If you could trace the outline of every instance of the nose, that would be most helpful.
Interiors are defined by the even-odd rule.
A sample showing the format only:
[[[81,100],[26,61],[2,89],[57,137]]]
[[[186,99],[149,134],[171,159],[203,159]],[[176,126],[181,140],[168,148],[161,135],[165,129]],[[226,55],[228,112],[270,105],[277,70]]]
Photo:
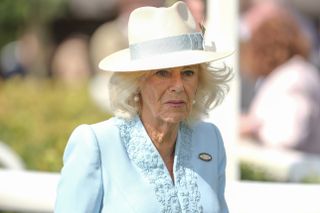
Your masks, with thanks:
[[[170,89],[169,87],[170,92],[174,92],[178,93],[182,91],[183,91],[183,81],[181,77],[181,76],[182,75],[176,74],[172,76],[172,79]]]

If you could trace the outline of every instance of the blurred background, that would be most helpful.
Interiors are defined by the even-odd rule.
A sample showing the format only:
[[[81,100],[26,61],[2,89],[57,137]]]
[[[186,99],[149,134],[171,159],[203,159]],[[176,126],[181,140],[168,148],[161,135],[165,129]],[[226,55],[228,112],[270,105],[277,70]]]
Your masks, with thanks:
[[[107,119],[111,116],[107,109],[106,81],[108,74],[100,71],[96,65],[104,56],[128,46],[126,39],[128,14],[135,8],[145,5],[160,6],[173,4],[174,0],[0,0],[0,168],[33,171],[58,173],[62,166],[62,156],[69,135],[76,126],[83,123],[94,123]],[[272,182],[313,184],[320,183],[320,136],[314,132],[320,132],[320,84],[319,76],[320,60],[320,5],[318,0],[293,0],[275,1],[281,4],[259,4],[269,0],[234,0],[237,10],[236,34],[237,56],[236,61],[239,86],[237,90],[239,103],[236,103],[239,115],[239,134],[234,144],[239,147],[234,155],[238,157],[239,180]],[[273,72],[288,63],[289,70],[311,70],[308,74],[302,74],[298,71],[285,75],[279,83],[276,79],[276,93],[269,92],[275,87],[268,89],[260,85],[262,81],[266,82]],[[198,22],[206,24],[208,13],[209,0],[186,0]],[[278,91],[287,90],[278,85],[288,85],[297,90],[301,88],[308,101],[303,98],[295,101],[289,100],[284,106],[280,100],[284,100],[288,96],[275,97]],[[288,134],[290,139],[283,140],[284,145],[274,144],[282,140],[275,136],[270,140],[266,137],[281,132],[285,134],[287,128],[280,129],[287,126],[294,126],[305,133],[312,129],[312,136],[299,136],[294,127]],[[275,128],[259,132],[262,123],[252,122],[254,115],[266,122],[267,116]],[[294,109],[295,113],[284,116],[286,122],[276,120],[283,115],[283,111],[277,112],[268,109],[285,107],[284,112]],[[289,62],[292,58],[299,58],[299,65]],[[302,124],[306,120],[305,113],[312,123]],[[308,82],[303,86],[296,82]],[[283,21],[288,14],[288,22]],[[269,97],[279,98],[273,100]],[[268,98],[257,98],[263,96]]]

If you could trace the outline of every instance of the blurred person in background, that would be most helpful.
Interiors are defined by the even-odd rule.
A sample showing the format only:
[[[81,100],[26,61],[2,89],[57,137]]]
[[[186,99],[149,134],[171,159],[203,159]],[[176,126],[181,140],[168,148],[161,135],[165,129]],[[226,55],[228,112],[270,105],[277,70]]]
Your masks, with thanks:
[[[7,43],[1,50],[0,59],[0,68],[1,74],[0,76],[4,79],[8,79],[15,76],[25,76],[27,72],[26,68],[23,64],[21,60],[20,52],[21,48],[19,46],[19,41],[14,41],[9,43]]]
[[[241,70],[244,74],[255,80],[256,84],[256,91],[247,114],[243,115],[240,125],[240,134],[244,137],[254,138],[259,143],[266,146],[287,149],[292,149],[310,153],[315,153],[320,154],[320,84],[319,73],[315,66],[310,63],[309,59],[311,51],[311,42],[305,34],[295,17],[284,6],[272,1],[265,1],[254,4],[244,15],[244,23],[248,31],[248,36],[245,41],[241,44],[240,60]]]
[[[99,65],[101,69],[112,73],[109,85],[110,108],[114,115],[111,119],[92,125],[81,125],[74,130],[68,142],[64,155],[64,163],[58,188],[55,212],[91,212],[137,212],[141,213],[160,212],[198,212],[227,213],[228,209],[224,196],[226,157],[222,138],[218,129],[215,125],[201,121],[215,105],[221,102],[225,95],[231,73],[229,68],[217,70],[210,66],[209,62],[224,58],[231,54],[230,52],[217,52],[204,45],[203,34],[196,29],[196,23],[185,3],[180,1],[167,8],[144,7],[136,9],[131,13],[128,24],[129,32],[128,40],[130,44],[128,48],[116,52],[104,58]]]
[[[43,49],[43,45],[41,40],[37,32],[30,28],[20,35],[16,41],[11,42],[6,45],[1,49],[0,58],[0,65],[1,75],[4,79],[8,79],[12,77],[19,76],[26,76],[47,77],[45,59],[46,61],[46,55]]]
[[[90,65],[90,62],[88,50],[88,38],[83,35],[72,35],[64,40],[56,49],[52,59],[51,66],[52,77],[59,80],[59,81],[68,86],[74,86],[83,85],[83,83],[87,82],[90,77],[92,73]]]

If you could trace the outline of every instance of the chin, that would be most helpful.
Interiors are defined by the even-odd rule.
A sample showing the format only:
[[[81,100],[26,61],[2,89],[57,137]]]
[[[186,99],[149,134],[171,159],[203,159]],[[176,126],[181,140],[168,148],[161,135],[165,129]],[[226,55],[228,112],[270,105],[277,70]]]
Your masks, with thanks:
[[[181,116],[183,115],[171,115],[173,116],[169,116],[164,119],[166,122],[171,123],[180,123],[182,121],[186,120],[187,117],[185,115]]]

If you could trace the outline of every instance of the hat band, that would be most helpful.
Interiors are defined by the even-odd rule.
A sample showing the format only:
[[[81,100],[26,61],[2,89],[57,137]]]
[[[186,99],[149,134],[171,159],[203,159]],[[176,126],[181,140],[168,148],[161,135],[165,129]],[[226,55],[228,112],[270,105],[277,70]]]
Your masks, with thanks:
[[[129,45],[130,52],[132,60],[139,59],[150,56],[158,55],[166,53],[175,52],[186,50],[203,50],[203,38],[202,34],[197,32],[198,33],[193,33],[180,35],[176,36],[153,40],[148,41]]]

